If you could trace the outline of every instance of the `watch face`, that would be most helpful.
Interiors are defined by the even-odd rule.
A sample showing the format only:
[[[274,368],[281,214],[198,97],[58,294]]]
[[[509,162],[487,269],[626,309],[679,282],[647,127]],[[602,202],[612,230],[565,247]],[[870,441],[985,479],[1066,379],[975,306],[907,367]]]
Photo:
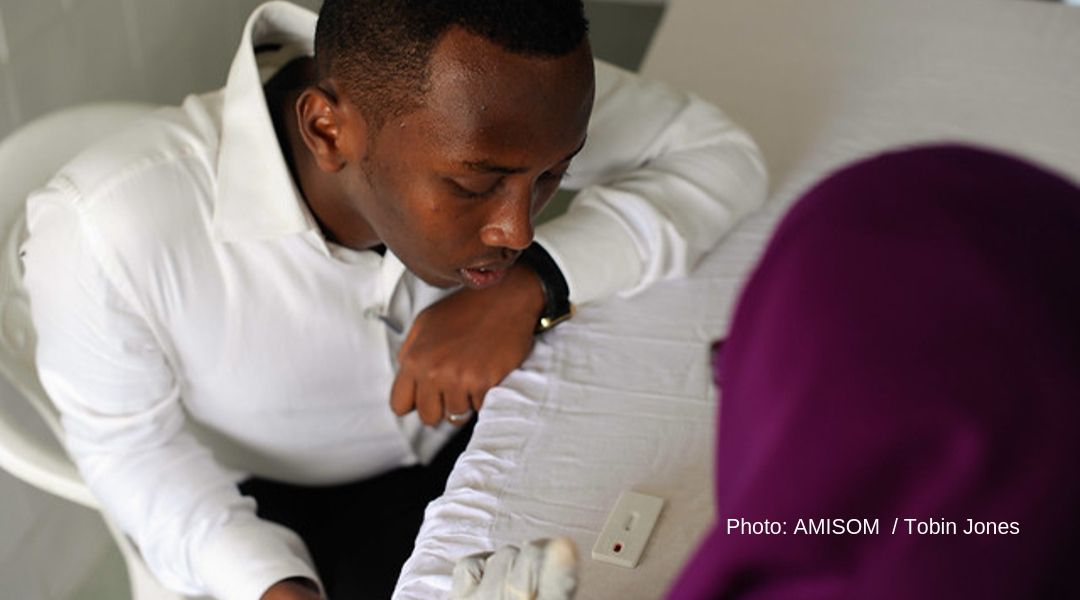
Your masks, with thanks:
[[[571,303],[567,303],[567,310],[560,315],[550,316],[544,316],[540,318],[536,328],[535,333],[542,333],[551,329],[557,325],[571,318],[574,314],[576,310],[574,305]]]

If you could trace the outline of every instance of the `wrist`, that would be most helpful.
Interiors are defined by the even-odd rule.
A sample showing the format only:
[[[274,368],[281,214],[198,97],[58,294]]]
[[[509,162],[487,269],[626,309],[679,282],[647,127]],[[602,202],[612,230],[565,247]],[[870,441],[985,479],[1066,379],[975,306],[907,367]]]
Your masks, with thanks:
[[[560,323],[572,317],[574,313],[574,305],[570,302],[568,284],[561,270],[549,253],[541,246],[534,242],[521,255],[519,262],[525,265],[535,273],[539,281],[544,297],[544,306],[534,330],[536,334],[542,333],[554,327]]]
[[[546,306],[546,300],[543,282],[535,271],[525,264],[518,263],[511,268],[507,282],[520,290],[522,311],[532,323],[536,323],[542,316]]]

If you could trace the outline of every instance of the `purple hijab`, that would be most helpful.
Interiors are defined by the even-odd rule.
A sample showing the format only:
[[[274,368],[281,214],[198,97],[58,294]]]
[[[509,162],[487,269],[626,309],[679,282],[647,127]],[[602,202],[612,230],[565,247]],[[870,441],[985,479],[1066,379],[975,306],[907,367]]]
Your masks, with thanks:
[[[999,154],[955,145],[892,152],[843,169],[807,193],[783,220],[740,299],[731,332],[713,364],[722,396],[716,460],[717,521],[670,593],[669,600],[815,598],[1080,598],[1075,560],[1080,551],[1080,188],[1037,167]],[[972,519],[977,533],[965,534]]]

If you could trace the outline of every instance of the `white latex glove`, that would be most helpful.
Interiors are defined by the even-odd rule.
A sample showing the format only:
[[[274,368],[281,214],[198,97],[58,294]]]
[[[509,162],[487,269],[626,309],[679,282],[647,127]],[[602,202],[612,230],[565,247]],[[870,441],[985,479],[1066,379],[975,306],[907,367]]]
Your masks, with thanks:
[[[571,600],[576,589],[578,556],[574,542],[567,538],[533,540],[520,548],[511,545],[505,546],[492,553],[477,554],[462,559],[455,565],[450,600]]]

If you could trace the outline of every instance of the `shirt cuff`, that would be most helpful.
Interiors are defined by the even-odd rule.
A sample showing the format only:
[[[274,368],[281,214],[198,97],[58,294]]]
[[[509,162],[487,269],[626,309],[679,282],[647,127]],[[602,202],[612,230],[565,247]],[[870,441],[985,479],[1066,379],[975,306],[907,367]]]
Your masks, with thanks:
[[[568,214],[537,227],[535,239],[551,256],[563,274],[568,284],[570,300],[576,304],[584,304],[634,288],[641,276],[642,265],[635,243],[620,221],[600,207],[588,205],[572,205]]]
[[[258,600],[275,582],[294,577],[303,577],[313,581],[322,588],[305,545],[296,533],[272,522],[254,519],[230,522],[217,531],[203,546],[195,559],[195,571],[211,595],[221,600]]]

